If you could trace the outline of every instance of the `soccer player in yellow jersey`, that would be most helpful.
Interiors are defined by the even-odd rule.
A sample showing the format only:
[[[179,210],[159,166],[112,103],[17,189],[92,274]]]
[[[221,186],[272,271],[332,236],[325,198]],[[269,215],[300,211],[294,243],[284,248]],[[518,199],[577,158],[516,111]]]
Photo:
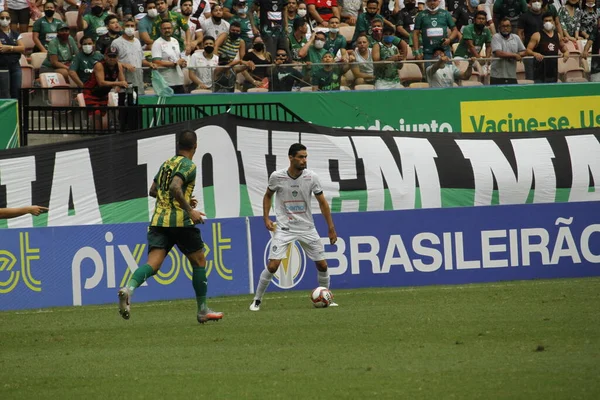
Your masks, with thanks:
[[[195,131],[188,130],[181,132],[178,143],[179,150],[177,155],[164,162],[155,177],[149,195],[156,198],[155,210],[148,231],[148,245],[149,251],[147,263],[136,270],[127,285],[119,290],[119,312],[124,319],[130,319],[130,301],[134,291],[138,287],[151,276],[156,274],[172,247],[176,245],[189,260],[193,269],[192,282],[196,296],[198,308],[197,319],[199,323],[222,319],[223,313],[214,311],[208,308],[206,304],[207,285],[206,268],[206,261],[204,253],[204,244],[199,230],[194,224],[203,223],[204,213],[194,209],[197,203],[192,197],[196,176],[196,166],[192,160],[197,148],[197,137]]]

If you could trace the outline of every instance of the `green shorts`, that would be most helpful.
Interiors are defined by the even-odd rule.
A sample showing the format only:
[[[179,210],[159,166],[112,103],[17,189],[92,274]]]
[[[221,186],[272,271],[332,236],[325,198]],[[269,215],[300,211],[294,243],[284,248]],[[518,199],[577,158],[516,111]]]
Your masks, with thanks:
[[[190,254],[204,249],[204,243],[199,229],[193,226],[185,227],[165,227],[149,226],[147,237],[148,243],[148,253],[154,248],[165,249],[168,253],[175,244],[184,255]]]

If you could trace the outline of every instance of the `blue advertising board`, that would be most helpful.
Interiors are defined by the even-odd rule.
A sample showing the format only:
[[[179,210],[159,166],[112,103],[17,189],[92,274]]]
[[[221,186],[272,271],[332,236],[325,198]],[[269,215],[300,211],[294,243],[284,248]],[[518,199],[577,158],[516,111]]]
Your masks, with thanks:
[[[144,264],[147,258],[147,223],[0,230],[0,310],[111,303],[116,301],[118,288],[125,285],[137,267]],[[209,296],[244,294],[250,291],[247,232],[245,218],[210,220],[200,227],[206,246],[207,270],[209,282]],[[175,247],[167,257],[159,273],[136,291],[135,300],[140,302],[158,300],[193,298],[194,294],[191,282],[191,264]]]
[[[331,279],[331,288],[351,288],[453,284],[549,278],[600,276],[600,202],[581,202],[478,207],[430,209],[360,213],[335,213],[333,217],[338,236],[338,244],[325,246]],[[292,289],[308,290],[318,286],[316,270],[300,246],[296,244],[288,249],[288,259],[283,261],[268,291]],[[267,261],[271,234],[265,228],[261,216],[250,219],[252,240],[253,276],[255,287]],[[324,243],[328,243],[326,223],[319,214],[315,223]]]

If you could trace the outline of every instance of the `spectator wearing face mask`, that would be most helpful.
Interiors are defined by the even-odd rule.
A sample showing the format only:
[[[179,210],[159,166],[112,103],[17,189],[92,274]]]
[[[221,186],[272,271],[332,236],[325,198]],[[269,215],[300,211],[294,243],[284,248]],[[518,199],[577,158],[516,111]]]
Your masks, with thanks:
[[[334,16],[330,18],[329,23],[328,35],[326,40],[325,49],[330,53],[337,57],[339,52],[339,55],[344,62],[348,62],[348,57],[346,49],[347,42],[344,36],[339,33],[339,18]]]
[[[323,31],[319,31],[314,33],[309,41],[302,47],[298,53],[299,57],[304,60],[305,64],[310,67],[312,72],[316,71],[320,68],[318,65],[312,66],[312,64],[320,64],[324,56],[327,52],[325,48],[326,40],[326,35]]]
[[[42,64],[40,69],[40,73],[56,72],[62,74],[66,81],[69,81],[69,68],[78,51],[78,47],[74,38],[69,35],[69,28],[67,25],[63,25],[58,28],[57,37],[50,42],[48,46],[48,55]]]
[[[230,23],[223,19],[223,9],[220,5],[215,5],[212,10],[212,16],[208,19],[204,20],[200,20],[200,24],[203,31],[203,35],[211,36],[218,40],[220,36],[224,33],[230,32]],[[240,26],[240,35],[241,33],[241,24]]]
[[[487,13],[481,10],[476,12],[474,23],[464,27],[462,37],[456,50],[454,56],[464,58],[482,58],[481,51],[485,44],[486,52],[485,58],[491,58],[491,45],[492,37],[490,29],[485,26]]]
[[[214,52],[215,46],[215,39],[210,36],[204,36],[203,41],[203,50],[198,50],[191,55],[188,67],[190,80],[195,84],[195,88],[198,89],[213,90],[213,77],[215,68],[219,65],[219,56]]]
[[[587,0],[581,17],[581,23],[580,34],[586,39],[590,39],[591,35],[595,32],[597,26],[598,20],[600,17],[600,12],[596,8],[596,4],[591,0]]]
[[[269,66],[273,64],[273,60],[271,54],[265,50],[265,44],[260,36],[254,38],[252,46],[252,50],[247,52],[243,58],[244,61],[253,63],[255,67],[252,71],[246,70],[242,72],[245,79],[243,83],[243,91],[247,91],[249,88],[260,87],[268,87],[268,82],[270,74],[270,70]]]
[[[95,42],[99,36],[104,35],[109,32],[104,22],[108,14],[104,9],[102,0],[92,0],[90,4],[91,6],[91,11],[89,14],[85,14],[87,6],[86,2],[81,2],[78,10],[77,23],[77,27],[79,31],[83,31],[85,36],[91,37]]]
[[[366,11],[360,14],[357,19],[353,39],[352,37],[352,41],[353,45],[360,34],[372,35],[372,24],[373,20],[378,19],[384,21],[383,15],[378,14],[379,3],[378,0],[367,0]]]
[[[418,15],[415,21],[415,28],[413,32],[413,52],[418,60],[424,59],[428,60],[433,58],[433,51],[440,47],[444,48],[448,57],[452,57],[450,49],[450,45],[458,35],[458,33],[453,19],[449,12],[440,8],[440,0],[426,0],[426,9]],[[420,48],[421,44],[423,46],[422,55]],[[450,34],[447,33],[450,29]]]
[[[151,48],[154,41],[152,37],[152,29],[155,18],[158,16],[158,10],[157,10],[155,0],[148,0],[146,3],[146,16],[139,20],[138,27],[138,31],[140,40],[143,45],[147,46],[147,48]]]
[[[583,12],[579,7],[579,0],[567,0],[564,6],[559,10],[558,15],[562,28],[564,41],[571,41],[576,44],[579,39],[579,31],[581,27],[581,20]]]
[[[530,9],[519,17],[517,33],[522,41],[525,47],[527,47],[532,35],[537,32],[541,31],[543,27],[542,10],[543,5],[541,0],[530,0]],[[529,58],[525,58],[523,61],[527,80],[533,80],[534,78],[533,59]]]
[[[104,54],[107,48],[110,47],[113,41],[121,36],[121,26],[118,17],[115,15],[109,15],[104,22],[108,30],[106,34],[99,36],[96,42],[96,49],[102,54]]]
[[[11,98],[17,99],[22,83],[22,73],[20,65],[20,58],[25,49],[19,32],[10,29],[11,19],[9,12],[5,10],[0,12],[0,70],[8,70],[8,75],[2,73],[0,83],[3,88],[7,88]]]
[[[416,17],[419,12],[418,8],[416,6],[416,0],[406,0],[404,4],[404,8],[396,15],[396,33],[403,39],[407,41],[412,45],[412,39],[411,34],[414,28],[415,21]]]
[[[464,4],[459,5],[459,7],[454,11],[453,15],[458,31],[458,40],[462,39],[462,34],[463,28],[469,25],[473,24],[474,19],[478,9],[479,4],[479,0],[466,0]]]
[[[375,74],[376,78],[375,85],[375,89],[397,89],[401,87],[398,71],[402,68],[404,64],[400,62],[405,59],[406,52],[401,53],[398,45],[402,43],[401,39],[394,35],[394,29],[386,25],[383,29],[383,35],[382,42],[373,44],[372,55],[375,68]],[[379,61],[388,61],[385,63],[376,63]]]
[[[145,94],[143,76],[143,67],[148,67],[152,69],[156,68],[155,64],[146,60],[143,53],[141,42],[134,36],[135,32],[136,22],[134,18],[130,18],[124,22],[123,35],[113,41],[111,47],[116,48],[118,55],[118,61],[122,66],[125,77],[127,81],[137,88],[137,93],[141,95]]]
[[[543,29],[539,32],[533,34],[527,47],[527,55],[534,56],[534,81],[537,83],[556,83],[558,80],[558,59],[554,57],[552,58],[545,58],[548,56],[557,56],[559,49],[563,54],[563,61],[566,62],[569,57],[569,52],[563,41],[561,41],[557,32],[556,33],[552,15],[549,13],[543,14]]]
[[[308,30],[308,24],[304,18],[299,18],[294,20],[293,24],[294,32],[293,34],[288,36],[289,47],[292,61],[297,62],[301,62],[303,57],[300,57],[299,53],[302,48],[308,41],[306,37],[306,34]]]
[[[101,61],[104,57],[100,52],[96,51],[93,40],[90,37],[84,36],[80,39],[81,49],[76,55],[72,63],[69,68],[69,77],[79,88],[83,88],[85,83],[88,81],[93,71],[93,68],[96,62]]]
[[[225,56],[230,60],[243,59],[246,52],[245,42],[241,38],[241,25],[236,22],[230,23],[229,34],[218,37],[215,44],[217,53],[221,58]]]
[[[50,41],[56,38],[58,26],[64,25],[62,21],[54,17],[55,13],[55,4],[48,0],[44,5],[44,16],[38,19],[33,25],[32,32],[33,30],[32,38],[35,44],[34,52],[47,52],[47,47]]]
[[[250,20],[251,16],[248,12],[248,3],[245,1],[236,0],[233,4],[233,10],[236,14],[228,21],[231,23],[235,21],[240,24],[241,30],[241,36],[240,36],[245,43],[247,48],[251,48],[254,35],[252,31],[252,26]]]

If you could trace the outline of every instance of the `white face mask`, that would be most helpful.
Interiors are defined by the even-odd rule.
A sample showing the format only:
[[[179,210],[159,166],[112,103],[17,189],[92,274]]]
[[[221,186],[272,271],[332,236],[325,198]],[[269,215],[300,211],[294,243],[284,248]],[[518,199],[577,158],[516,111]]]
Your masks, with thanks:
[[[131,27],[128,27],[124,28],[124,33],[128,36],[134,36],[135,30],[135,28]]]
[[[324,47],[325,43],[324,41],[320,40],[315,40],[314,43],[315,48],[318,49],[322,49]]]
[[[97,28],[96,29],[96,33],[99,37],[100,36],[104,35],[108,33],[108,28],[104,26],[102,26]]]
[[[0,20],[0,26],[2,27],[6,27],[10,25],[10,20],[7,20],[4,19]]]
[[[430,11],[431,12],[436,12],[439,8],[439,4],[437,7],[433,8],[427,7],[426,5],[426,9]]]
[[[542,6],[542,3],[540,2],[533,2],[531,6],[532,8],[532,10],[537,11],[541,10]]]
[[[586,6],[589,8],[593,8],[595,5],[595,3],[586,3]]]
[[[329,32],[332,33],[337,33],[339,32],[339,28],[329,28]]]
[[[93,45],[83,45],[82,47],[82,51],[86,54],[91,54],[93,50]]]
[[[237,13],[240,14],[246,14],[248,11],[248,7],[244,7],[242,8],[238,8]]]
[[[307,10],[305,9],[299,9],[297,12],[298,16],[303,17],[305,17],[307,13]]]
[[[154,18],[158,16],[158,12],[157,9],[151,9],[147,11],[147,15],[151,18]]]
[[[545,22],[543,25],[543,26],[546,31],[550,31],[554,30],[554,24],[553,24],[550,22]]]

